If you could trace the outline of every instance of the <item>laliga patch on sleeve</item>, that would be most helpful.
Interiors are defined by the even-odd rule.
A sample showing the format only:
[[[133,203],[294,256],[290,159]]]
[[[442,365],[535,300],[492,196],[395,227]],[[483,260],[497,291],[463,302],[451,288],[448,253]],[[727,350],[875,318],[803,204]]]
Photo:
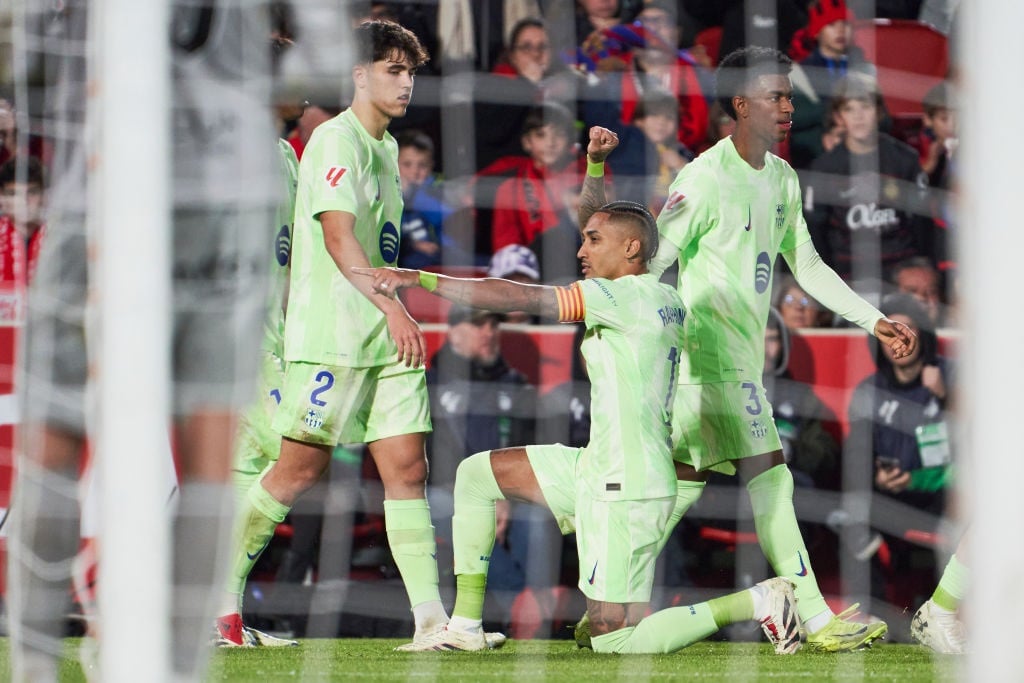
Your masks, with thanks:
[[[671,211],[685,199],[685,195],[677,191],[673,191],[664,204],[663,211]]]
[[[347,173],[348,169],[346,167],[334,166],[330,166],[325,173],[325,181],[329,186],[333,188],[337,187],[343,176]]]

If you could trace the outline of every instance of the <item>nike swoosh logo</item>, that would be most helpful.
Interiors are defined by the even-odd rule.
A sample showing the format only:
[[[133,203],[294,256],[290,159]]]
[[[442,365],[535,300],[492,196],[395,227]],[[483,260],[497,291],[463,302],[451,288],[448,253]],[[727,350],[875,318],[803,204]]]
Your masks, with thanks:
[[[744,228],[748,233],[751,229],[751,211],[749,205],[748,206],[748,219],[747,223]]]
[[[596,571],[598,563],[599,562],[595,562],[592,572],[589,578],[588,579],[588,584],[593,585],[595,581]]]
[[[798,550],[798,557],[800,564],[800,571],[796,572],[796,576],[804,577],[808,574],[808,570],[802,558],[802,554]]]

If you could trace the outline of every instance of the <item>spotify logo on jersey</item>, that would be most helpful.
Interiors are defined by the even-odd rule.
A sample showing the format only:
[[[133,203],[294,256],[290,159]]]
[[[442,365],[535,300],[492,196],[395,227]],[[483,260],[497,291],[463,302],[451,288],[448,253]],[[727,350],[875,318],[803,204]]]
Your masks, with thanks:
[[[400,237],[398,229],[390,222],[386,222],[381,229],[379,240],[379,248],[381,256],[386,264],[394,264],[397,259],[399,247]]]
[[[766,252],[761,252],[758,256],[755,268],[755,289],[757,293],[764,293],[767,289],[770,283],[772,266],[770,258]]]

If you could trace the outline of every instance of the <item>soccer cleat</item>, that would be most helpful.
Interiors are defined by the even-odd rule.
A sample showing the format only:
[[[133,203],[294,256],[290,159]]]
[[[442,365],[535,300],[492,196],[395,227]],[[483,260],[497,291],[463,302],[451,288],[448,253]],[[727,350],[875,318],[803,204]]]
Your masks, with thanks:
[[[439,633],[445,632],[447,628],[445,624],[424,632],[417,631],[412,642],[395,648],[395,651],[425,651],[419,645],[427,639],[434,638]],[[484,641],[487,649],[499,649],[505,645],[507,638],[503,633],[497,632],[484,632]],[[457,633],[464,633],[461,631],[454,631]]]
[[[407,652],[452,651],[477,651],[489,649],[487,639],[482,631],[473,633],[459,630],[450,630],[446,625],[416,638],[412,643],[395,648],[396,651]]]
[[[282,647],[297,647],[299,644],[297,640],[287,639],[274,636],[250,627],[243,626],[243,630],[254,643],[258,647],[269,647],[273,648]]]
[[[575,625],[573,629],[574,638],[578,648],[583,649],[592,649],[590,621],[588,612],[585,612],[579,621]]]
[[[760,620],[761,628],[773,645],[776,654],[793,654],[801,648],[801,635],[802,625],[796,607],[796,600],[793,582],[784,578],[777,577],[757,583],[766,590],[768,615]]]
[[[935,603],[929,599],[916,612],[913,617],[910,630],[912,639],[938,653],[947,654],[966,654],[966,636],[962,622],[957,617],[955,613],[937,609]]]
[[[847,619],[856,614],[859,604],[856,603],[838,615],[834,615],[825,627],[807,636],[807,644],[813,649],[832,652],[851,651],[869,647],[873,641],[882,638],[886,635],[888,628],[885,622],[878,620],[871,620],[864,623]]]

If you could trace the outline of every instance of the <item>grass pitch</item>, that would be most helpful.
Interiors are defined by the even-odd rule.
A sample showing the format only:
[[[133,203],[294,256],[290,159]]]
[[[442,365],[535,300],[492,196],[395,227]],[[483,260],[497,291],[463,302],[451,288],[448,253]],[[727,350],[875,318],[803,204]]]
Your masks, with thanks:
[[[963,679],[963,658],[937,655],[917,645],[881,644],[865,651],[841,654],[816,653],[805,648],[794,656],[775,656],[767,643],[702,642],[670,655],[602,655],[576,648],[572,641],[511,641],[500,650],[477,653],[396,653],[393,648],[405,641],[381,639],[313,639],[301,641],[299,648],[219,650],[214,657],[207,680],[212,682],[265,683],[307,681],[500,681],[523,683],[534,681],[645,681],[688,680],[736,683],[748,681],[799,682],[840,681],[951,682]],[[85,681],[76,659],[79,640],[67,639],[68,658],[61,673],[61,681]],[[0,672],[9,671],[7,639],[0,641]],[[142,670],[137,680],[152,680]]]

